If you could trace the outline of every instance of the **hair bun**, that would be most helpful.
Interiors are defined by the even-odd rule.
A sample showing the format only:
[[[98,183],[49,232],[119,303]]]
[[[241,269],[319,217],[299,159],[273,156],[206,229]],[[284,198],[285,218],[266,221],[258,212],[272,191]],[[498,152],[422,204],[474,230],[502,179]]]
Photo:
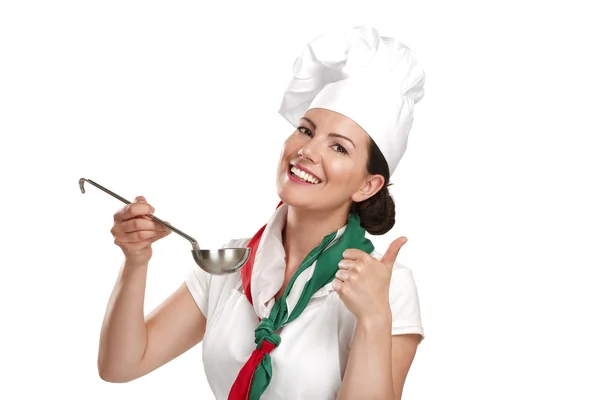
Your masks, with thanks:
[[[353,204],[353,211],[357,213],[361,221],[361,225],[369,234],[376,235],[382,235],[388,232],[395,225],[395,204],[387,185],[381,188],[377,193],[368,199],[362,202]]]

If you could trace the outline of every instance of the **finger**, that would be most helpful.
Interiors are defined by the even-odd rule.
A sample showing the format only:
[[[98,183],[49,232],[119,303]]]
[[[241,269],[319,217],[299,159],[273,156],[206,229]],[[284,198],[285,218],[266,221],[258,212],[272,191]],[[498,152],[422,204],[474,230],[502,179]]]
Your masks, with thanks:
[[[337,279],[334,279],[332,283],[332,287],[336,292],[340,292],[342,289],[343,283],[344,282],[340,280],[336,278]]]
[[[156,238],[161,235],[163,235],[167,232],[159,232],[152,230],[143,230],[141,231],[137,231],[129,233],[121,234],[115,238],[115,244],[134,243],[143,242],[152,239]]]
[[[341,256],[349,260],[357,262],[362,262],[366,264],[370,263],[370,262],[375,258],[368,253],[367,253],[362,250],[356,249],[345,249]]]
[[[137,196],[135,199],[134,203],[148,204],[144,196]],[[141,217],[145,219],[152,220],[146,215],[151,215],[155,212],[155,208],[151,206],[153,208],[148,212],[144,213]]]
[[[134,219],[127,220],[119,224],[119,230],[124,233],[128,233],[138,231],[152,231],[152,230],[161,232],[168,230],[161,225],[150,219],[138,218],[132,218]]]
[[[356,265],[356,261],[347,259],[343,259],[338,263],[338,267],[341,269],[343,269],[347,270],[352,268]]]
[[[349,274],[348,271],[339,269],[334,276],[341,281],[347,281],[348,279]]]
[[[140,216],[145,216],[154,213],[155,209],[150,204],[143,202],[135,202],[129,204],[125,206],[119,210],[114,214],[114,218],[115,222],[125,221]]]
[[[164,237],[168,236],[171,232],[157,232],[155,235],[147,240],[149,243],[153,243]]]
[[[348,248],[342,254],[343,258],[351,260],[357,260],[363,257],[366,253],[363,251],[359,249],[352,248]]]
[[[162,232],[158,232],[153,240],[157,240],[161,238],[169,235],[173,231],[160,231]]]
[[[125,206],[119,210],[114,214],[114,222],[120,222],[135,218],[137,217],[141,217],[145,219],[150,219],[146,215],[154,213],[154,208],[146,203],[130,203],[129,205]]]
[[[402,236],[391,243],[386,252],[380,261],[389,267],[393,266],[394,263],[399,253],[400,249],[407,241],[406,237]]]

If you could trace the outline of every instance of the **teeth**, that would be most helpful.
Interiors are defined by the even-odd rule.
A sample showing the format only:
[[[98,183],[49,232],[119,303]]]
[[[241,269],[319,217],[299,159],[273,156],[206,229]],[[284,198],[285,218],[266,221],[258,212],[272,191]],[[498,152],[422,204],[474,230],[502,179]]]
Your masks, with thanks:
[[[300,178],[305,181],[307,181],[311,183],[316,184],[320,182],[317,178],[295,167],[292,167],[291,170],[292,173]]]

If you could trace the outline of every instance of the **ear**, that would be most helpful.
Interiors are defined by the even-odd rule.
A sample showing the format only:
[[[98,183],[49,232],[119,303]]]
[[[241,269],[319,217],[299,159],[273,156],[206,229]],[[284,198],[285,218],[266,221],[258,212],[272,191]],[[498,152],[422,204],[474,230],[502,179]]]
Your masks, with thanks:
[[[352,201],[357,202],[361,202],[371,197],[379,191],[383,187],[385,180],[383,176],[379,174],[375,175],[371,175],[369,174],[366,179],[365,183],[351,196]]]

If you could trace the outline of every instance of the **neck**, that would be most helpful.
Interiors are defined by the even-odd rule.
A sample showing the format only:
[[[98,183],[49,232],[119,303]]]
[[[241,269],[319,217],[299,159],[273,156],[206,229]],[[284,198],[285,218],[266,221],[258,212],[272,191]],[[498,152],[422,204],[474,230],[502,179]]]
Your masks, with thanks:
[[[287,265],[286,272],[292,274],[312,249],[320,245],[324,237],[338,230],[347,224],[349,212],[349,208],[343,207],[333,210],[318,211],[301,209],[296,208],[288,205],[286,222],[282,233],[283,243],[286,255]]]

